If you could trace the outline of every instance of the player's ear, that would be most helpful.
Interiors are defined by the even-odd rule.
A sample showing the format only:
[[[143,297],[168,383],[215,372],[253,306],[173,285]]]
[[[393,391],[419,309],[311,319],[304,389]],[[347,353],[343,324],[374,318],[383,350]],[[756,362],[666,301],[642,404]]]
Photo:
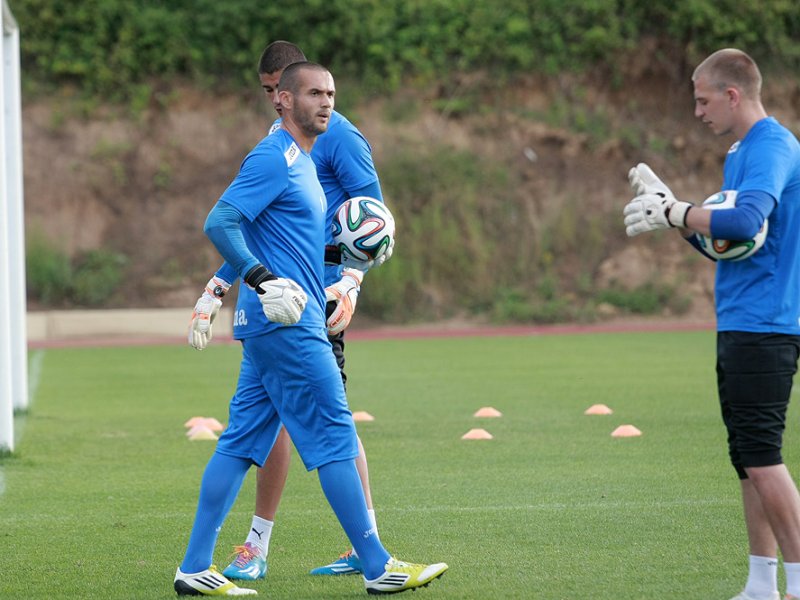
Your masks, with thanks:
[[[728,87],[725,92],[728,98],[729,104],[732,107],[736,106],[740,103],[741,97],[741,93],[739,89],[735,87]]]
[[[279,102],[282,107],[287,108],[291,110],[293,102],[293,96],[291,92],[287,90],[280,90],[278,93],[278,98]]]

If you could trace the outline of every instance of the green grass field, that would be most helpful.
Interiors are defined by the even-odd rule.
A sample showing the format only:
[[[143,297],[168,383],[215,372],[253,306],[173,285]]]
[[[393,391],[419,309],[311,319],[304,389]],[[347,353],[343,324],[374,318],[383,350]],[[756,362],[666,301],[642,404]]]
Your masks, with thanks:
[[[368,410],[377,420],[358,426],[367,451],[380,534],[391,553],[415,562],[446,561],[451,570],[413,598],[653,599],[726,599],[740,591],[746,577],[747,549],[735,476],[728,464],[714,381],[714,333],[685,332],[376,341],[353,341],[348,344],[349,397],[352,410]],[[239,361],[239,348],[231,345],[214,345],[200,354],[184,346],[37,350],[30,355],[39,375],[31,410],[16,419],[18,442],[15,454],[0,460],[0,598],[173,598],[172,578],[184,552],[194,513],[200,476],[215,444],[187,441],[183,424],[191,415],[213,416],[225,423]],[[360,578],[322,578],[305,575],[309,569],[327,562],[349,547],[322,494],[315,474],[306,473],[296,455],[272,538],[268,579],[254,584],[263,598],[366,598]],[[253,507],[255,473],[251,473],[220,535],[215,560],[222,567],[232,546],[244,540]],[[786,442],[785,460],[796,473],[800,453],[794,408]],[[609,435],[619,424],[633,424],[644,432],[639,438],[616,439]],[[461,441],[461,434],[480,426],[494,434],[492,441]],[[593,403],[605,403],[615,411],[611,416],[584,416],[583,411]],[[482,406],[493,406],[504,413],[500,419],[476,419],[471,415]]]

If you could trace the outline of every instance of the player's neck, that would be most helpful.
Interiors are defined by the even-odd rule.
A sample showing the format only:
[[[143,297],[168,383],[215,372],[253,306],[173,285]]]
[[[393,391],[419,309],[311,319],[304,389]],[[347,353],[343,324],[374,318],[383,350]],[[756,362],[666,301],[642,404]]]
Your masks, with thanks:
[[[768,116],[761,103],[757,102],[745,108],[740,117],[736,126],[734,127],[733,132],[738,140],[742,140],[752,128],[755,124]]]
[[[306,134],[293,122],[284,117],[281,127],[286,130],[302,150],[308,153],[310,153],[317,137],[316,135],[310,136]]]

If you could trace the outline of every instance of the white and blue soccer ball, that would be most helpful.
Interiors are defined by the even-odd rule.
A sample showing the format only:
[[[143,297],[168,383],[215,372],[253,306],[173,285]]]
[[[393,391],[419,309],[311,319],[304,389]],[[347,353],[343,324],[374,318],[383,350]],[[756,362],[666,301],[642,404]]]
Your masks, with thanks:
[[[393,242],[395,231],[395,222],[391,213],[385,204],[376,199],[364,196],[349,199],[340,206],[335,215],[332,224],[333,243],[339,249],[345,262],[345,257],[351,258],[357,261],[372,261],[384,255]]]
[[[749,240],[722,240],[699,234],[695,234],[700,246],[710,257],[720,260],[739,261],[750,257],[762,247],[766,239],[768,231],[768,220],[765,220],[762,226],[755,236]],[[737,192],[732,190],[715,193],[703,202],[703,207],[714,210],[735,208]]]

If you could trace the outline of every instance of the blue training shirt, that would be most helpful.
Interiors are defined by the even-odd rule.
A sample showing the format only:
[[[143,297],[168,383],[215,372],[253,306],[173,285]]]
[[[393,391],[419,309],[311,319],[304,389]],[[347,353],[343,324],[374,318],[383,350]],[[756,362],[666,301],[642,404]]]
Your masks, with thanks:
[[[371,148],[367,140],[355,126],[344,116],[334,110],[329,122],[327,131],[319,135],[311,151],[311,157],[317,167],[317,175],[325,194],[328,206],[326,218],[326,244],[332,243],[332,235],[330,225],[337,210],[346,200],[367,190],[369,195],[379,200],[383,200],[377,173],[373,162]],[[325,270],[324,285],[331,285],[341,278],[342,266],[326,265]],[[233,282],[237,274],[225,263],[215,274],[226,281]],[[268,135],[280,130],[281,118],[274,121],[269,130]]]
[[[330,226],[337,211],[344,202],[366,187],[378,183],[378,176],[373,162],[370,145],[364,136],[346,117],[334,111],[332,115],[326,132],[318,136],[310,154],[316,166],[318,177],[326,196],[328,207],[326,218],[327,227],[326,244],[332,244],[332,234]],[[342,267],[338,265],[327,265],[325,269],[325,285],[331,285],[340,279]],[[379,185],[373,185],[373,198],[383,201]],[[272,126],[271,131],[281,122],[279,118]]]
[[[794,135],[774,118],[770,117],[758,121],[743,139],[733,144],[728,153],[724,167],[722,189],[736,190],[740,194],[747,191],[764,192],[776,200],[775,207],[769,216],[769,230],[764,246],[750,258],[739,261],[717,261],[715,296],[718,331],[740,331],[766,333],[800,334],[800,144]]]
[[[307,306],[297,326],[325,327],[325,296],[323,282],[324,247],[327,234],[326,214],[327,205],[324,193],[317,178],[316,168],[309,154],[302,150],[286,130],[281,129],[264,138],[245,158],[235,179],[219,199],[245,215],[240,228],[248,249],[263,265],[277,276],[293,279],[308,295]],[[241,284],[234,319],[234,338],[241,339],[263,334],[281,325],[268,321],[255,291]]]

